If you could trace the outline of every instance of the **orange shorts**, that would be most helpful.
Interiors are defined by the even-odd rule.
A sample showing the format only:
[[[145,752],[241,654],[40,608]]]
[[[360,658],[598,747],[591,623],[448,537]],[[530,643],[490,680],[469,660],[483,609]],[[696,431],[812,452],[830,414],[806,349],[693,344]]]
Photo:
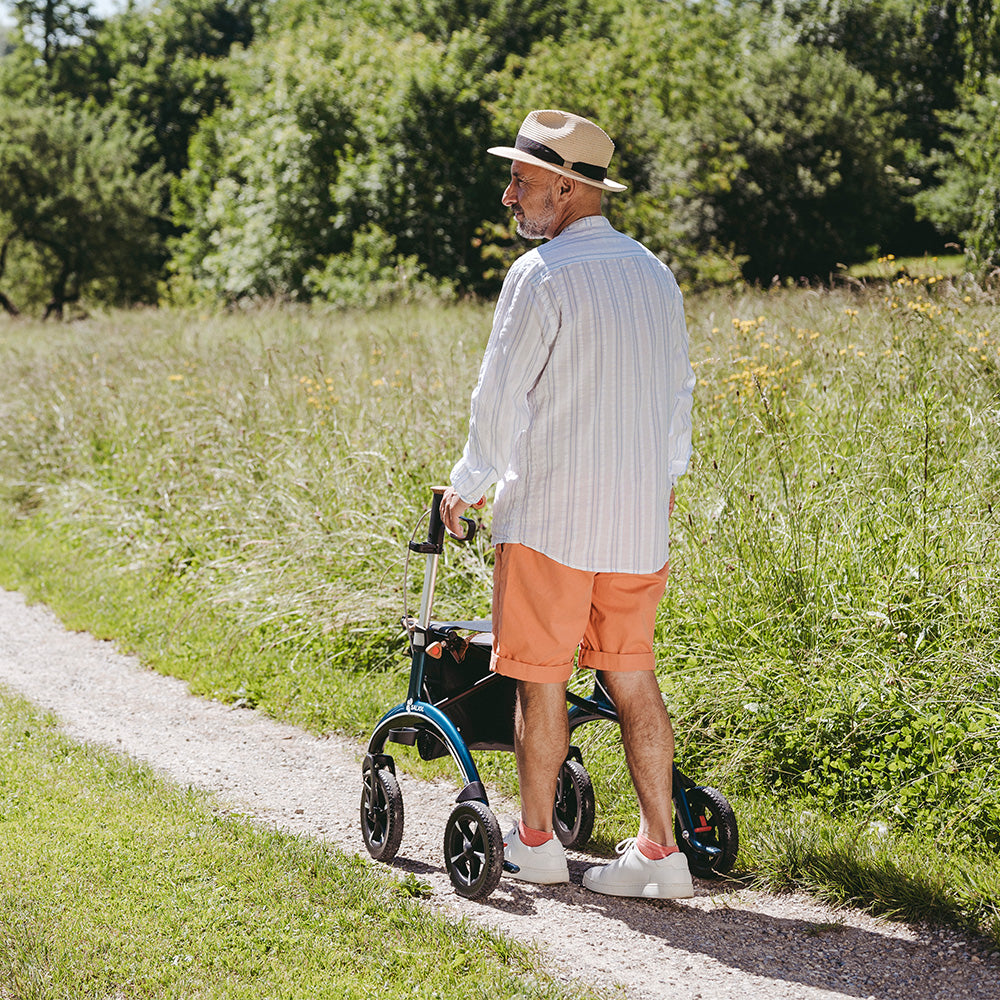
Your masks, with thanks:
[[[665,590],[670,563],[653,574],[598,573],[570,568],[516,542],[497,545],[494,572],[492,670],[506,676],[533,682],[566,682],[572,674],[575,655],[579,647],[579,666],[608,671],[654,670],[655,663],[652,647],[656,611]]]

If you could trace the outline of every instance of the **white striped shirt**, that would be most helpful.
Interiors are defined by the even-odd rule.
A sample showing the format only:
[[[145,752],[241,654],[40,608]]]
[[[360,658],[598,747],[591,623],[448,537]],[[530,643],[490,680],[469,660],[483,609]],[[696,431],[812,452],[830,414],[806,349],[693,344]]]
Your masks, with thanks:
[[[552,240],[528,252],[515,262],[503,283],[472,403],[469,434],[462,457],[450,473],[453,487],[465,501],[476,501],[494,482],[493,543],[518,542],[570,567],[597,572],[652,573],[669,559],[668,504],[673,481],[686,470],[691,451],[691,416],[694,375],[688,356],[688,341],[681,294],[669,269],[642,245],[616,230],[599,214],[575,221]]]

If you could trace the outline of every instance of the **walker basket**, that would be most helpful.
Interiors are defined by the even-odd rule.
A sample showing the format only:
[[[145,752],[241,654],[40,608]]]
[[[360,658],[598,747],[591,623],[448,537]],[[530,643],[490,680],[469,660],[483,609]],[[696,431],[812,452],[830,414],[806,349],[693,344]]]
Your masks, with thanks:
[[[427,635],[428,644],[441,643],[441,657],[425,656],[424,693],[426,700],[442,710],[455,723],[469,749],[512,750],[516,681],[490,672],[491,636],[483,632],[465,639],[454,629],[436,629],[432,626]],[[432,733],[424,732],[417,744],[422,758],[427,759],[445,755],[448,751]]]

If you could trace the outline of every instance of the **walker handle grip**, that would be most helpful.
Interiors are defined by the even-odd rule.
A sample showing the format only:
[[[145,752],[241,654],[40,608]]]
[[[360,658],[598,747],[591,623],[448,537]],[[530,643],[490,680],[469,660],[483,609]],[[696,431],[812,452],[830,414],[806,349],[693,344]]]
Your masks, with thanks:
[[[475,536],[479,526],[475,520],[467,517],[459,517],[466,527],[466,533],[462,536],[456,535],[449,531],[448,534],[455,540],[461,542],[471,542]],[[477,510],[482,509],[485,505],[486,499],[485,495],[469,506]]]
[[[425,554],[441,554],[443,550],[444,537],[446,529],[440,513],[440,507],[444,491],[444,487],[436,487],[433,489],[427,538],[424,542],[410,541],[409,548],[413,551]],[[466,525],[466,533],[460,536],[448,531],[448,535],[455,540],[461,542],[469,542],[474,538],[478,527],[475,521],[461,516],[460,520]],[[474,506],[479,507],[485,502],[485,497]]]

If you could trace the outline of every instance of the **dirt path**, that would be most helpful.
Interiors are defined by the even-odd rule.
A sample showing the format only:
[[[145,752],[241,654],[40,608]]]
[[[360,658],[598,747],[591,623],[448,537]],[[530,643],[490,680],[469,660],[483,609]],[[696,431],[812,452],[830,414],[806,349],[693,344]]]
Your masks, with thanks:
[[[444,785],[401,778],[406,816],[404,838],[395,868],[414,873],[434,887],[427,904],[542,946],[550,969],[588,983],[620,987],[628,1000],[834,1000],[838,998],[933,1000],[1000,1000],[1000,959],[986,944],[949,932],[880,921],[856,912],[831,909],[800,896],[777,896],[698,881],[694,900],[670,902],[620,900],[591,893],[580,886],[587,856],[571,854],[571,885],[553,888],[533,887],[506,878],[488,901],[473,904],[455,897],[441,860],[441,837],[455,792]],[[358,826],[361,748],[338,738],[317,738],[256,714],[191,696],[183,683],[141,668],[136,660],[85,634],[67,632],[46,608],[26,605],[21,595],[0,590],[0,683],[57,715],[71,738],[104,746],[150,765],[176,783],[214,791],[229,806],[286,830],[319,838],[363,854]],[[493,802],[505,828],[512,804]]]

